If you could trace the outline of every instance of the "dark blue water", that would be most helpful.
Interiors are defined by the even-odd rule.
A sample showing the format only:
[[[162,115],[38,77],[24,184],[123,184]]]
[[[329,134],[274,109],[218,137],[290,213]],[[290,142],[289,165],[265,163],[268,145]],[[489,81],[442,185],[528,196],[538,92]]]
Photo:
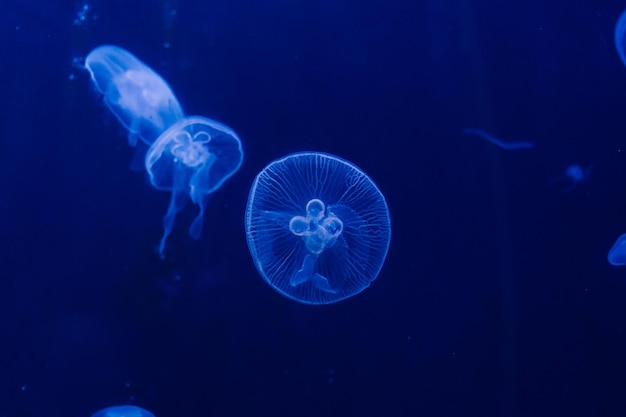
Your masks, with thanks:
[[[606,252],[626,229],[626,73],[613,44],[613,28],[626,3],[606,0],[502,1],[484,0],[182,1],[97,0],[78,2],[5,0],[0,6],[0,315],[0,417],[87,417],[103,407],[131,403],[152,411],[156,417],[489,416],[535,417],[540,416],[626,417],[626,270],[609,265]],[[279,296],[258,276],[246,245],[243,216],[249,189],[255,175],[272,160],[303,149],[333,153],[357,164],[374,180],[388,201],[393,231],[389,255],[377,280],[360,295],[329,306],[306,306]],[[133,52],[169,82],[187,112],[213,118],[236,129],[246,150],[242,169],[209,198],[202,239],[193,242],[186,230],[196,213],[191,207],[179,215],[163,262],[156,251],[170,194],[152,189],[144,173],[129,170],[133,155],[122,127],[103,104],[81,63],[86,53],[102,44],[116,44]],[[570,188],[568,182],[552,183],[571,163],[592,168],[588,180]],[[467,128],[481,129],[504,142],[533,142],[534,149],[507,150],[463,131]]]

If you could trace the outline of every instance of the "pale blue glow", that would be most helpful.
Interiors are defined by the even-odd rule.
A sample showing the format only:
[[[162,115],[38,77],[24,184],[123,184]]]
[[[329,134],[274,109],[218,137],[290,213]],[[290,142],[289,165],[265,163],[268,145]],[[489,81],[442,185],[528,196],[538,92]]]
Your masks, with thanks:
[[[626,234],[622,234],[616,241],[609,251],[608,254],[608,261],[611,265],[616,266],[621,266],[626,265]]]
[[[490,135],[481,129],[467,128],[463,130],[465,134],[476,135],[501,148],[507,150],[515,150],[530,149],[535,147],[534,143],[528,142],[504,142]]]
[[[136,406],[128,405],[124,405],[120,406],[114,406],[102,409],[93,414],[91,417],[155,417],[152,413],[146,410]]]
[[[271,163],[256,177],[251,188],[247,206],[245,222],[248,245],[256,267],[265,281],[282,295],[305,304],[328,304],[353,296],[369,286],[381,271],[389,246],[391,232],[389,212],[384,197],[370,178],[352,163],[333,155],[314,152],[303,152],[286,156]]]
[[[567,166],[564,174],[558,175],[551,178],[548,185],[554,185],[566,183],[569,184],[565,187],[564,192],[569,192],[581,184],[587,182],[591,174],[592,170],[592,165],[584,169],[578,164],[572,164]]]
[[[202,235],[204,213],[207,195],[215,191],[240,168],[243,156],[240,139],[232,129],[216,121],[200,116],[185,117],[181,106],[168,84],[155,72],[131,53],[117,46],[106,45],[94,49],[86,58],[85,65],[97,90],[103,95],[105,104],[129,132],[129,143],[138,148],[131,167],[135,170],[146,169],[153,187],[170,191],[172,195],[168,209],[163,219],[164,232],[159,245],[159,254],[164,257],[166,241],[172,230],[177,213],[190,201],[199,207],[199,211],[189,228],[189,235],[196,240]]]
[[[199,239],[202,233],[204,211],[207,195],[219,189],[222,184],[238,170],[242,162],[243,154],[240,139],[232,129],[216,121],[200,116],[191,116],[182,119],[160,135],[146,154],[145,165],[152,184],[155,188],[172,192],[170,203],[163,221],[164,232],[159,245],[159,254],[164,257],[166,240],[171,232],[177,212],[186,206],[189,199],[199,207],[199,212],[189,228],[189,233],[192,238]]]
[[[120,47],[109,45],[105,45],[96,48],[88,54],[85,60],[85,65],[97,90],[104,96],[104,101],[107,106],[120,122],[129,132],[129,145],[136,146],[138,137],[150,146],[162,132],[183,117],[183,110],[169,85],[155,72],[131,53]]]
[[[614,38],[615,46],[618,54],[623,64],[626,65],[626,9],[620,15],[618,19],[615,27]]]

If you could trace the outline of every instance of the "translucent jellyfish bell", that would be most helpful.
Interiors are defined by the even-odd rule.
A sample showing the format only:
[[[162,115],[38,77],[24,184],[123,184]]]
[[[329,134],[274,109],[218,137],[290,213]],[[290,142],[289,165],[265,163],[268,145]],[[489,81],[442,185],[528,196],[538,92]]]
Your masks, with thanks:
[[[617,52],[623,64],[626,65],[626,9],[620,15],[618,19],[615,27],[614,36],[614,41]]]
[[[172,229],[177,212],[184,208],[190,198],[193,203],[199,206],[199,212],[189,229],[189,234],[196,240],[202,235],[204,208],[207,195],[219,189],[221,185],[239,169],[243,158],[243,151],[239,137],[232,129],[220,123],[201,116],[190,116],[179,121],[161,134],[146,154],[145,165],[153,186],[159,189],[171,191],[172,195],[168,210],[163,220],[164,232],[159,247],[159,252],[163,257],[166,240]]]
[[[256,267],[263,279],[284,296],[306,304],[328,304],[353,296],[368,287],[380,272],[389,247],[391,232],[389,212],[384,197],[372,180],[361,170],[350,162],[333,155],[314,152],[303,152],[286,156],[269,164],[255,179],[251,188],[246,211],[245,222],[248,245]]]
[[[105,45],[96,48],[88,54],[85,60],[85,65],[90,74],[96,88],[104,97],[104,101],[107,106],[120,122],[129,132],[129,145],[136,146],[138,137],[149,145],[155,141],[163,131],[178,121],[184,116],[182,108],[169,85],[155,72],[131,53],[117,46]]]
[[[152,413],[146,410],[136,406],[128,405],[121,406],[114,406],[102,409],[93,414],[91,417],[155,417]]]

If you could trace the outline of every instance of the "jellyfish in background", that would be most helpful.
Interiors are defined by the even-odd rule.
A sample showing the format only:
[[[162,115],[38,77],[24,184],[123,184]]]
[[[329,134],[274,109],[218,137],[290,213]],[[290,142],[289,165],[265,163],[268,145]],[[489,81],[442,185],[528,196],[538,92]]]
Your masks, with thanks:
[[[158,189],[171,191],[171,198],[168,210],[163,220],[164,233],[159,245],[159,253],[163,258],[166,240],[172,229],[176,215],[187,203],[189,199],[199,207],[199,212],[189,228],[189,235],[196,240],[202,235],[204,210],[207,195],[215,191],[231,176],[238,170],[242,162],[243,154],[240,139],[234,131],[221,123],[199,116],[190,116],[181,120],[162,133],[146,153],[145,165],[153,186]]]
[[[610,264],[614,266],[621,266],[626,265],[626,234],[622,234],[616,241],[609,251],[607,257]]]
[[[85,65],[97,90],[103,95],[105,104],[120,122],[129,132],[129,142],[130,146],[136,146],[138,138],[150,146],[164,130],[183,118],[184,114],[182,108],[169,85],[158,74],[128,51],[116,46],[106,45],[96,48],[88,54],[85,60]]]
[[[592,169],[591,165],[584,170],[580,165],[574,164],[570,164],[566,169],[564,174],[558,175],[554,177],[549,181],[549,185],[552,186],[563,183],[570,183],[564,190],[566,193],[571,191],[578,186],[583,183],[587,182],[591,174]]]
[[[480,129],[467,128],[463,130],[465,134],[475,135],[480,137],[493,144],[503,149],[508,150],[516,150],[531,149],[535,147],[534,143],[528,142],[505,142],[500,140]]]
[[[146,410],[136,406],[128,405],[121,406],[114,406],[102,409],[93,414],[91,417],[155,417],[152,413]]]
[[[616,24],[614,34],[614,40],[616,49],[619,56],[623,64],[626,66],[626,10],[624,10],[619,17]]]
[[[256,267],[263,279],[282,295],[305,304],[329,304],[352,296],[367,288],[380,272],[389,247],[391,232],[389,211],[385,199],[373,181],[361,170],[350,162],[329,154],[313,152],[303,152],[286,156],[269,164],[255,179],[250,191],[245,218],[245,223],[248,245]]]

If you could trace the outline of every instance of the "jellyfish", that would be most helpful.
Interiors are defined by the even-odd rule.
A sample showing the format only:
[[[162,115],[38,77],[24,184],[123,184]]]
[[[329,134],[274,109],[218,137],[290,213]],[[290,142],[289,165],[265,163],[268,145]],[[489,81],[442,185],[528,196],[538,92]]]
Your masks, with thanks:
[[[333,155],[315,152],[302,152],[286,156],[271,163],[257,175],[250,190],[245,217],[245,224],[248,246],[255,265],[262,278],[275,290],[290,299],[307,304],[328,304],[348,298],[364,290],[379,274],[388,251],[391,234],[390,217],[385,198],[372,180],[360,169],[350,162]]]
[[[102,409],[93,414],[91,417],[155,417],[152,413],[142,408],[136,406],[128,405],[124,405],[120,406],[114,406]]]
[[[185,117],[182,108],[168,84],[149,67],[129,52],[117,46],[105,45],[95,49],[86,57],[85,64],[97,90],[103,95],[105,103],[118,120],[129,132],[129,145],[139,147],[131,167],[135,170],[144,169],[148,171],[152,185],[159,189],[172,191],[171,202],[163,221],[164,233],[159,246],[159,253],[163,258],[166,240],[172,229],[176,215],[187,203],[189,199],[201,209],[188,230],[192,238],[198,239],[202,234],[205,197],[219,188],[224,181],[236,172],[241,164],[243,155],[240,140],[232,129],[217,122],[200,116]]]
[[[615,46],[618,54],[623,64],[626,65],[626,9],[620,15],[615,26],[614,37]]]
[[[566,169],[564,174],[558,175],[554,177],[549,181],[549,185],[555,185],[564,182],[564,181],[570,183],[564,190],[565,193],[569,192],[575,188],[579,185],[586,182],[591,175],[592,167],[590,166],[584,169],[579,165],[575,164],[570,164]]]
[[[626,234],[622,234],[616,241],[609,251],[607,257],[610,264],[614,266],[621,266],[626,265]]]
[[[490,135],[481,129],[467,128],[463,130],[465,134],[476,135],[497,146],[503,149],[508,150],[513,150],[530,149],[535,147],[534,143],[528,142],[504,142]]]
[[[88,54],[85,60],[85,65],[97,90],[103,95],[105,104],[120,122],[129,132],[129,142],[130,146],[136,146],[139,138],[148,145],[153,143],[163,131],[178,121],[184,116],[182,108],[169,85],[155,72],[131,53],[119,47],[110,45],[105,45],[96,48]]]
[[[189,233],[192,238],[199,239],[202,233],[204,210],[207,195],[219,189],[223,183],[239,169],[243,158],[243,151],[239,137],[232,129],[216,121],[200,116],[191,116],[182,119],[163,132],[146,153],[145,166],[152,184],[155,188],[172,192],[171,200],[163,221],[164,232],[159,245],[159,254],[163,257],[167,238],[171,232],[177,212],[184,208],[189,200],[199,207],[199,211],[189,228]]]

